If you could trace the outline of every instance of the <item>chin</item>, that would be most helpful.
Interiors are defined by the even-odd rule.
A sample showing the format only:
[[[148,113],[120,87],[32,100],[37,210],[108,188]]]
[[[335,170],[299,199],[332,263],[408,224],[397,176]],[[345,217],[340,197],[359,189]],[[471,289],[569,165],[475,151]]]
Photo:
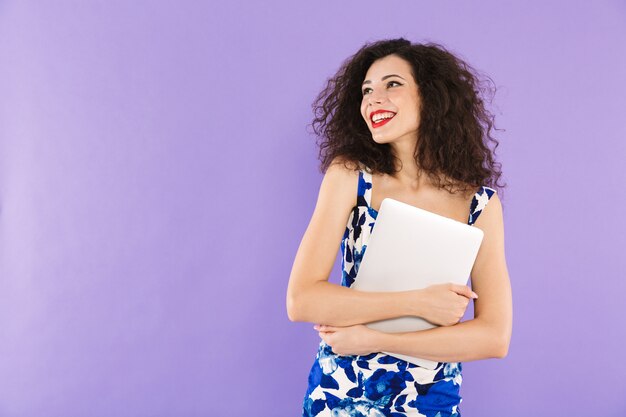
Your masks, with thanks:
[[[383,144],[388,143],[394,139],[392,138],[391,138],[387,135],[376,134],[372,134],[372,138],[375,142],[379,144]]]

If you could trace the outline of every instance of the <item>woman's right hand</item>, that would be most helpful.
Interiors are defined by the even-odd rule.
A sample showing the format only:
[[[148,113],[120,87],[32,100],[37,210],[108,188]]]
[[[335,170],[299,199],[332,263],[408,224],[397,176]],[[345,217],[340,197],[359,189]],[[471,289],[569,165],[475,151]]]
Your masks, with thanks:
[[[468,286],[449,283],[437,284],[418,290],[410,291],[415,293],[416,311],[418,316],[434,324],[442,326],[450,326],[458,323],[464,315],[470,299],[479,297]]]

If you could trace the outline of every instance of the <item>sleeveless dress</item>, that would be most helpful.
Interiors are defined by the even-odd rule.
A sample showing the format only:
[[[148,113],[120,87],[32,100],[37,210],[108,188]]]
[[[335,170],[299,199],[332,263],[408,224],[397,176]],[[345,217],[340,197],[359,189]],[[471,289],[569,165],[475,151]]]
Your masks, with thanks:
[[[439,362],[434,371],[380,352],[367,355],[337,355],[322,339],[308,378],[308,385],[303,404],[303,417],[398,417],[415,416],[438,417],[460,417],[459,405],[462,401],[459,391],[462,380],[462,366],[460,362],[449,363]],[[357,203],[350,215],[341,244],[342,258],[342,286],[351,287],[354,282],[378,213],[371,206],[372,175],[368,168],[363,166],[359,172]],[[470,206],[468,224],[472,226],[496,190],[483,186],[475,193]]]

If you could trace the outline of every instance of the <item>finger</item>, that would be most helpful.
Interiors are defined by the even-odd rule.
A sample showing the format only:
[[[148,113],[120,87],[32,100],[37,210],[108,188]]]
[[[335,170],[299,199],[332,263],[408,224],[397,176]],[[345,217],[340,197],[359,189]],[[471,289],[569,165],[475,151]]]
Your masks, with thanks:
[[[339,330],[339,328],[335,326],[325,325],[319,325],[318,331],[333,332]]]
[[[329,333],[323,332],[319,332],[320,337],[328,344],[331,345],[331,334]]]
[[[453,288],[453,291],[460,295],[462,295],[468,298],[478,298],[478,295],[474,292],[467,286],[463,285],[453,285],[452,290]]]

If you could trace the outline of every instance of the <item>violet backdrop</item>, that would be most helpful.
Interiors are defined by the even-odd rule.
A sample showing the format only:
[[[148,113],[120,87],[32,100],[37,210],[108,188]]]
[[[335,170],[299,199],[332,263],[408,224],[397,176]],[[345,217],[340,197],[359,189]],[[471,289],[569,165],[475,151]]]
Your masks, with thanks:
[[[340,64],[366,42],[398,36],[441,43],[493,78],[498,88],[493,106],[501,144],[497,151],[508,186],[503,196],[507,257],[514,298],[513,338],[507,358],[464,363],[463,416],[626,416],[624,295],[626,291],[624,229],[626,137],[626,4],[623,0],[522,2],[380,1],[254,2],[230,1],[0,1],[0,417],[134,416],[298,416],[319,338],[309,323],[290,323],[285,312],[285,292],[295,252],[313,211],[321,179],[314,137],[310,134],[311,102]],[[330,280],[340,282],[338,262]]]

